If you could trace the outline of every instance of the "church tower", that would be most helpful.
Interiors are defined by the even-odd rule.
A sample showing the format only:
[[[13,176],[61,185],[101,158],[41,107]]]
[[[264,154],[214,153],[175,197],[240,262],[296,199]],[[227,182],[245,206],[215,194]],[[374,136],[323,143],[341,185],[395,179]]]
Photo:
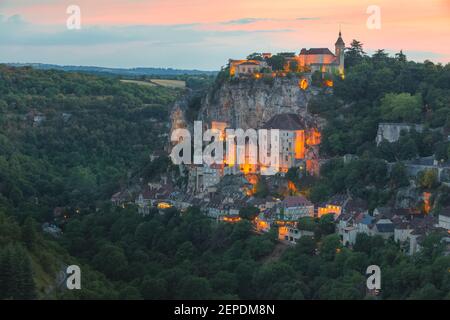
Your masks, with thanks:
[[[338,71],[340,76],[343,77],[344,77],[344,58],[345,44],[341,36],[341,31],[339,31],[339,36],[335,44],[335,55],[339,64]]]

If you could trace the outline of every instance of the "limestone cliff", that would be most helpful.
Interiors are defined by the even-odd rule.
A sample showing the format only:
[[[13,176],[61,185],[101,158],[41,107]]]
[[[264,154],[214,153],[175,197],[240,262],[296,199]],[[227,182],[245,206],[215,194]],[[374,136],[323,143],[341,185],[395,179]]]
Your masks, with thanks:
[[[199,119],[209,124],[212,120],[226,122],[231,128],[258,128],[275,115],[283,113],[294,113],[304,116],[308,116],[307,111],[308,103],[312,95],[316,94],[316,90],[309,88],[305,90],[299,89],[299,77],[293,77],[292,78],[286,77],[282,78],[278,77],[273,79],[245,79],[233,81],[226,81],[215,90],[211,90],[203,99],[199,115]]]
[[[276,114],[287,113],[295,113],[308,118],[312,117],[308,112],[308,104],[312,96],[318,94],[318,89],[310,86],[305,91],[299,88],[300,77],[278,77],[273,79],[250,79],[228,80],[216,85],[203,95],[200,101],[195,102],[198,97],[198,93],[187,92],[185,96],[174,103],[171,113],[172,130],[179,128],[187,128],[192,129],[193,124],[192,109],[193,102],[200,105],[195,108],[198,112],[195,118],[204,121],[205,125],[209,127],[212,121],[226,122],[230,128],[259,128]],[[321,126],[320,118],[316,123]]]

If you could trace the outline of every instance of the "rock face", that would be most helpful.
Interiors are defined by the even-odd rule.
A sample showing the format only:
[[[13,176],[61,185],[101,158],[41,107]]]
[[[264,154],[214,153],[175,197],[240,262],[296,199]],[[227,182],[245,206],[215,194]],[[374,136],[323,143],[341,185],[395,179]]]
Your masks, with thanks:
[[[402,208],[406,209],[411,208],[418,207],[421,200],[423,200],[423,196],[419,191],[416,186],[414,182],[410,186],[404,187],[399,189],[396,195],[395,202],[395,207],[398,208]]]
[[[312,95],[316,93],[311,87],[305,90],[299,88],[299,77],[287,78],[289,77],[282,78],[278,77],[273,79],[247,79],[236,81],[226,81],[217,90],[211,90],[202,101],[202,106],[200,111],[199,118],[208,124],[212,121],[217,121],[226,122],[229,127],[246,129],[251,128],[260,128],[264,123],[277,114],[286,113],[295,113],[303,116],[307,116],[307,109],[308,103]]]
[[[383,140],[387,140],[389,142],[395,142],[399,140],[402,129],[408,132],[412,129],[414,129],[418,132],[423,132],[423,126],[419,124],[396,123],[379,123],[378,130],[376,140],[378,146]]]

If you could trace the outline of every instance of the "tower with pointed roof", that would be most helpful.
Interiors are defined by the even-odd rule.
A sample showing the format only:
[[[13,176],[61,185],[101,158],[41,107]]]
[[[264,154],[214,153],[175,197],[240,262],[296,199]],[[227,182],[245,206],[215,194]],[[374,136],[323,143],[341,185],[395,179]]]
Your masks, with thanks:
[[[335,55],[339,64],[339,68],[338,68],[340,76],[344,76],[344,58],[345,44],[342,38],[341,31],[340,29],[339,31],[339,36],[335,44]]]

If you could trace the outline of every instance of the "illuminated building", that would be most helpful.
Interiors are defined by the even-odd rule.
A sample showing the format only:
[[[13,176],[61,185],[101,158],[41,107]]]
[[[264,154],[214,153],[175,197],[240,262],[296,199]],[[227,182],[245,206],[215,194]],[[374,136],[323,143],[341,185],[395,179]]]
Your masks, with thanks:
[[[342,38],[341,32],[339,32],[339,36],[335,44],[335,52],[333,53],[327,48],[309,48],[311,49],[302,48],[298,56],[288,57],[286,59],[284,69],[287,72],[291,71],[298,72],[312,72],[318,71],[322,73],[339,74],[343,79],[344,75],[344,56],[345,44]],[[332,86],[333,82],[327,82],[326,86]],[[293,69],[295,64],[296,70]]]
[[[320,137],[320,133],[314,124],[310,123],[303,118],[296,114],[289,113],[274,115],[263,127],[263,129],[278,129],[280,137],[279,148],[279,171],[285,173],[292,167],[300,167],[306,160],[306,169],[312,174],[318,174],[318,169],[317,152],[314,148],[319,145],[321,141]],[[266,141],[262,141],[262,143],[266,143]]]
[[[235,60],[229,59],[229,73],[231,77],[247,77],[252,75],[259,74],[264,67],[270,70],[270,68],[265,61],[253,60]]]
[[[302,195],[298,195],[296,196],[288,196],[282,201],[277,209],[277,213],[283,221],[296,221],[302,217],[314,217],[314,205]]]

